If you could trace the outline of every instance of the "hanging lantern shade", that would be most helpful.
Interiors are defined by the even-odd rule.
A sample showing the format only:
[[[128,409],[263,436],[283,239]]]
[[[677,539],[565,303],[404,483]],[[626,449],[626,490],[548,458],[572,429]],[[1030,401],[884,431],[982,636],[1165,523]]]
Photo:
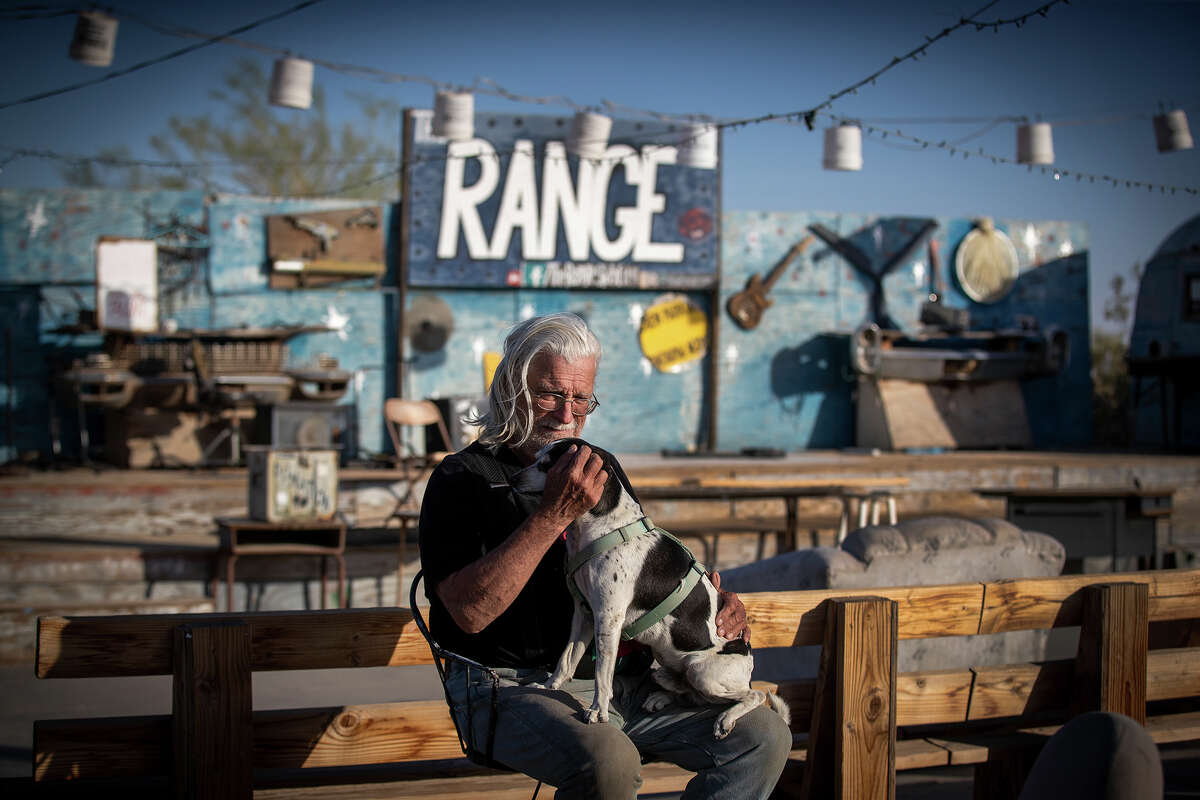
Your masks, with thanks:
[[[709,169],[715,169],[718,161],[718,140],[716,127],[709,124],[694,123],[684,125],[677,152],[677,164],[684,166]]]
[[[309,108],[311,104],[314,67],[312,62],[295,58],[285,57],[275,60],[273,68],[269,96],[271,104],[279,106],[303,109]]]
[[[1040,122],[1031,124],[1019,125],[1017,131],[1017,161],[1022,164],[1052,164],[1054,160],[1052,133],[1052,126],[1048,123]]]
[[[607,149],[612,123],[611,117],[587,112],[578,112],[573,119],[569,133],[566,148],[568,152],[582,158],[597,159],[603,158]]]
[[[1194,145],[1187,121],[1186,113],[1182,110],[1177,109],[1154,116],[1154,128],[1158,152],[1169,152],[1192,149]]]
[[[855,171],[861,170],[863,165],[862,152],[862,131],[857,125],[841,125],[824,130],[824,144],[823,167],[828,170]]]
[[[447,138],[453,141],[464,141],[474,138],[474,115],[473,94],[466,92],[437,91],[435,97],[433,121],[432,125],[433,135]]]
[[[78,14],[68,55],[73,59],[91,66],[106,67],[110,65],[113,58],[118,25],[118,20],[99,11],[83,11]]]

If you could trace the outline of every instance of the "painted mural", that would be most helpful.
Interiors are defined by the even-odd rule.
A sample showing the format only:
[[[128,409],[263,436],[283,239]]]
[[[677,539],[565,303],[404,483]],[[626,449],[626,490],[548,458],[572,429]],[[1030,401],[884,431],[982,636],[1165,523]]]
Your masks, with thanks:
[[[31,453],[72,455],[77,447],[76,408],[57,388],[57,372],[100,346],[100,337],[85,324],[95,305],[94,250],[98,236],[151,238],[159,243],[160,324],[167,330],[305,325],[323,328],[288,339],[288,364],[298,367],[334,358],[353,378],[341,403],[355,412],[360,458],[389,449],[380,413],[385,397],[477,398],[484,393],[486,367],[511,325],[533,314],[570,309],[587,319],[605,347],[596,389],[602,406],[588,422],[588,436],[615,452],[773,447],[790,451],[853,446],[855,388],[850,361],[850,336],[882,313],[902,330],[918,331],[921,307],[934,283],[926,247],[903,253],[922,230],[940,245],[944,303],[969,312],[976,330],[1056,325],[1070,336],[1070,361],[1060,372],[1022,382],[1036,447],[1079,446],[1089,441],[1090,421],[1086,231],[1077,223],[995,220],[1015,245],[1020,269],[1011,291],[995,303],[977,304],[958,286],[951,265],[957,246],[976,225],[975,219],[804,212],[730,212],[720,217],[719,290],[506,286],[427,286],[411,281],[400,309],[399,206],[384,206],[387,272],[381,279],[356,278],[317,288],[271,289],[265,230],[269,215],[353,207],[356,201],[272,199],[163,192],[2,190],[0,194],[0,312],[5,316],[6,371],[0,383],[0,407],[6,410],[0,459]],[[814,238],[778,271],[757,325],[747,329],[730,318],[727,304],[758,275],[760,284],[796,245],[812,235],[814,223],[853,249]],[[436,337],[404,320],[436,306],[446,325]],[[705,375],[716,360],[717,396],[707,395]],[[717,441],[704,440],[715,407]],[[700,349],[701,331],[711,334],[716,350]],[[697,261],[696,275],[714,267]]]

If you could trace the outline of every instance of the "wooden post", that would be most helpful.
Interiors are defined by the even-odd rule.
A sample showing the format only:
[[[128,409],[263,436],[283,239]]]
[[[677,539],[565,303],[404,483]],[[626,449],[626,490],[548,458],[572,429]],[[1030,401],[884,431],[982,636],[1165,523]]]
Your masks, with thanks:
[[[893,800],[895,795],[896,687],[898,613],[896,602],[884,598],[868,597],[828,600],[825,633],[814,700],[805,771],[801,791],[801,798],[836,798],[840,800]]]
[[[224,798],[251,799],[253,741],[249,626],[240,621],[177,626],[173,633],[172,783],[174,796],[180,800],[220,800]]]
[[[1145,725],[1146,714],[1149,587],[1144,583],[1113,583],[1089,585],[1083,589],[1083,609],[1071,708],[1073,714],[1096,710],[1121,713]]]

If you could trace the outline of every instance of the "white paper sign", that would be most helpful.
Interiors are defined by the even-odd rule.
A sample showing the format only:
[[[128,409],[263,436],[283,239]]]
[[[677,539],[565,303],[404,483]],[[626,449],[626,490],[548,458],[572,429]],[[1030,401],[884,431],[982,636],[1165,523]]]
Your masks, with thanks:
[[[97,276],[97,309],[98,321],[100,329],[146,332],[158,331],[157,286],[157,249],[154,241],[127,239],[101,239],[97,244],[96,272]]]

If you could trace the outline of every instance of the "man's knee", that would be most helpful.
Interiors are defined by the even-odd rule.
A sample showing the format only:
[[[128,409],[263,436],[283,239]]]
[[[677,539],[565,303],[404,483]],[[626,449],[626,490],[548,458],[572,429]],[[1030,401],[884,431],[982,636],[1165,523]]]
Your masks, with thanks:
[[[764,707],[760,707],[753,714],[758,724],[753,729],[759,742],[758,747],[764,770],[777,770],[781,772],[786,763],[792,748],[793,738],[790,728],[779,714]]]
[[[586,745],[587,757],[576,775],[556,793],[556,798],[597,798],[601,800],[633,800],[642,784],[640,756],[636,748],[626,735],[614,726],[599,724],[589,728]]]

